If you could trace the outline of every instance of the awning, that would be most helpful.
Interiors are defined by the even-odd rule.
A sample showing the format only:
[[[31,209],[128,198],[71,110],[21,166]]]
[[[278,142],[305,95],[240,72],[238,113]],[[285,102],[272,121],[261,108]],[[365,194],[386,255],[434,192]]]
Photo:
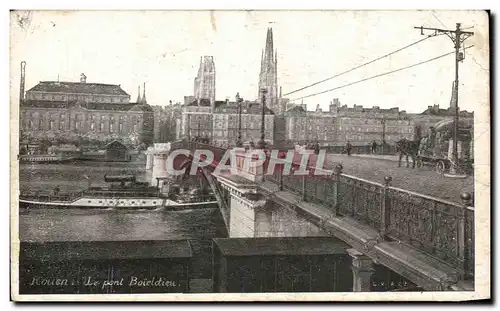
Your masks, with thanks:
[[[332,237],[279,237],[277,238],[219,238],[213,239],[223,256],[231,257],[234,256],[253,256],[276,255],[290,255],[288,256],[299,255],[309,256],[316,255],[333,255],[346,254],[345,249],[352,247],[339,239]]]

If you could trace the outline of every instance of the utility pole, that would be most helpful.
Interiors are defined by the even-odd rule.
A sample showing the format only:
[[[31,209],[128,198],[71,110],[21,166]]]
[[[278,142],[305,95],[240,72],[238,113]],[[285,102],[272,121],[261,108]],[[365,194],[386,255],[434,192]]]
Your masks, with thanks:
[[[238,106],[238,138],[236,144],[237,147],[241,147],[243,146],[241,128],[242,122],[241,117],[242,119],[242,105],[243,99],[241,98],[240,97],[239,93],[236,94],[236,99]]]
[[[259,149],[264,149],[265,147],[265,113],[266,101],[266,97],[267,89],[263,88],[261,89],[262,97],[262,101],[261,124],[261,136],[259,141],[258,144]]]
[[[450,175],[457,175],[458,163],[458,127],[459,117],[458,96],[459,74],[459,62],[463,61],[465,56],[464,52],[460,52],[460,48],[465,40],[474,34],[473,32],[461,31],[461,23],[456,23],[456,30],[450,30],[434,28],[420,27],[413,27],[416,29],[420,29],[423,36],[424,34],[424,30],[430,30],[435,32],[434,35],[438,33],[442,33],[447,35],[451,39],[454,44],[455,50],[455,79],[454,92],[455,94],[453,106],[454,110],[453,141],[453,145],[452,164],[450,168]]]
[[[381,120],[382,126],[382,155],[385,154],[385,149],[386,141],[385,143],[386,127],[386,120],[384,119]]]

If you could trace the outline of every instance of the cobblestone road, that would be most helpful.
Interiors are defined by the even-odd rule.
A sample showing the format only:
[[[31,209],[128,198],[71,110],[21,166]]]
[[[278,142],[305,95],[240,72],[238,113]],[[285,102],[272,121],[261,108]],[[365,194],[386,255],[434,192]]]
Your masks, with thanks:
[[[385,176],[392,176],[392,186],[432,196],[459,203],[461,203],[460,197],[461,193],[466,192],[474,193],[474,177],[470,176],[464,179],[455,179],[443,176],[436,173],[433,168],[429,167],[411,170],[411,159],[410,162],[410,168],[406,168],[404,161],[399,169],[397,162],[352,156],[351,158],[346,155],[328,154],[326,167],[332,167],[339,163],[342,164],[344,173],[372,181],[382,183]]]

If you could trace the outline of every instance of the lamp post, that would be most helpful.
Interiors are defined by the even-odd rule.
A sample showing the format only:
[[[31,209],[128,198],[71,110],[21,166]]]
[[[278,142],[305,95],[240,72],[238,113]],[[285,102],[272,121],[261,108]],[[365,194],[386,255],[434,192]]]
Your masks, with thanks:
[[[201,121],[201,117],[198,117],[198,130],[197,139],[199,140],[201,136],[200,133],[200,127]]]
[[[260,139],[258,143],[258,148],[260,149],[264,149],[266,144],[265,141],[265,113],[266,101],[266,97],[267,89],[263,88],[261,89],[262,97],[262,101],[261,124],[261,135]]]
[[[242,122],[241,117],[242,119],[242,106],[243,98],[240,97],[239,93],[236,94],[236,99],[238,106],[238,138],[236,144],[237,147],[241,147],[243,146],[241,128]]]

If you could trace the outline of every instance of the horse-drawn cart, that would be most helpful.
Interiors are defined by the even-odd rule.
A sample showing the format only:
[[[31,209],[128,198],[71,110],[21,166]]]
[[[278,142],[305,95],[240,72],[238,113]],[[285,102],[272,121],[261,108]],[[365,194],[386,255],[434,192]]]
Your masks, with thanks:
[[[437,173],[442,174],[448,172],[454,160],[453,155],[453,134],[454,120],[445,120],[439,122],[433,127],[430,128],[426,136],[421,139],[416,160],[417,167],[421,167],[425,165],[434,166]],[[471,126],[463,122],[459,122],[457,137],[457,152],[458,160],[457,167],[466,172],[471,171],[473,165],[472,138],[473,134]]]

